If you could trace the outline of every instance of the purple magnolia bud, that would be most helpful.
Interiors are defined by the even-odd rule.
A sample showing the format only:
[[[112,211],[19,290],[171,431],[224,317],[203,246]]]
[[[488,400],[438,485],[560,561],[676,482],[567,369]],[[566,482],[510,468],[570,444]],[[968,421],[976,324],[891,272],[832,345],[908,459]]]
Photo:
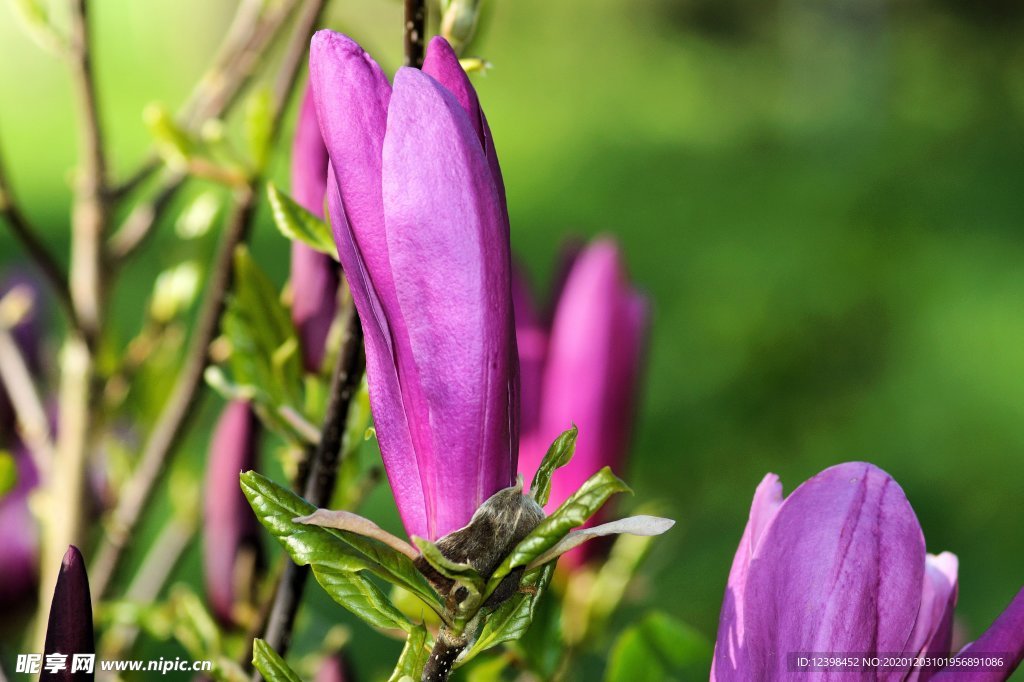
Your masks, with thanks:
[[[204,505],[205,517],[203,543],[203,558],[206,589],[211,609],[218,620],[227,625],[235,623],[235,605],[247,597],[245,578],[252,578],[251,572],[259,567],[262,557],[259,540],[259,524],[239,486],[239,473],[255,468],[259,446],[260,424],[248,403],[235,400],[225,408],[217,425],[210,448],[208,470],[204,491]]]
[[[340,652],[324,658],[315,676],[314,682],[355,682],[356,679],[346,658]]]
[[[430,44],[423,70],[400,68],[393,89],[379,66],[352,39],[322,30],[313,37],[310,64],[316,112],[330,157],[328,203],[334,236],[364,332],[371,403],[384,463],[407,533],[433,540],[465,525],[479,505],[493,493],[513,484],[518,448],[518,368],[511,302],[509,230],[503,186],[490,134],[472,86],[447,43],[436,37]]]
[[[336,312],[336,300],[340,277],[337,264],[333,259],[293,240],[291,254],[292,319],[299,333],[304,365],[309,372],[318,371],[323,360],[325,343]],[[300,110],[292,151],[291,181],[293,197],[302,207],[323,219],[328,163],[327,151],[322,141],[311,90],[308,86]]]
[[[23,444],[17,443],[12,452],[17,470],[16,486],[0,499],[0,538],[4,539],[0,545],[0,590],[0,606],[9,608],[32,594],[38,575],[38,533],[35,519],[28,506],[29,496],[38,483],[38,473],[30,455]]]
[[[575,455],[569,464],[553,476],[549,510],[556,508],[604,465],[621,468],[628,445],[648,323],[647,300],[632,288],[623,270],[617,246],[611,240],[598,240],[583,249],[572,259],[556,304],[543,358],[543,372],[523,375],[524,415],[537,415],[524,421],[519,470],[529,481],[550,444],[558,435],[575,423],[579,430]],[[516,319],[523,367],[535,367],[538,339],[544,334],[530,320],[535,317],[516,297]],[[531,386],[529,381],[539,381],[538,387]],[[528,395],[536,404],[526,404]]]
[[[887,473],[868,463],[848,463],[831,467],[805,482],[784,500],[778,477],[769,473],[756,489],[749,518],[730,572],[721,614],[711,679],[724,682],[761,676],[784,677],[788,665],[787,654],[797,652],[922,655],[948,656],[957,588],[957,559],[951,553],[927,556],[921,527],[901,488]],[[1008,624],[997,646],[999,654],[1022,650],[1024,628],[1012,629],[1012,622],[1021,623],[1023,598],[992,629]],[[886,679],[929,679],[936,669],[895,669]],[[995,653],[984,637],[975,644]],[[1004,675],[980,679],[1005,679]]]
[[[90,592],[84,559],[76,546],[70,546],[63,559],[56,583],[50,609],[44,649],[45,655],[61,654],[67,657],[63,662],[62,669],[52,672],[46,669],[44,664],[39,680],[87,682],[94,679],[94,666],[90,666],[88,671],[80,669],[75,670],[74,654],[95,654],[95,645]]]

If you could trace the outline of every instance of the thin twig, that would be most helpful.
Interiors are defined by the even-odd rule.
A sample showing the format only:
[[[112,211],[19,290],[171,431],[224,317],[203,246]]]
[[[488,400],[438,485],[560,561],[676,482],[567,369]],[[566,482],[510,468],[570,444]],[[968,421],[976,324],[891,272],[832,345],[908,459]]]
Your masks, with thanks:
[[[94,602],[105,595],[119,563],[125,546],[135,529],[155,486],[165,469],[171,453],[182,437],[198,403],[197,398],[207,363],[209,346],[219,329],[220,320],[233,275],[233,259],[236,248],[248,235],[256,203],[256,194],[253,188],[247,188],[236,195],[235,208],[223,233],[215,260],[210,269],[211,275],[185,361],[173,390],[145,444],[139,463],[124,488],[90,570],[90,580]]]
[[[285,24],[297,1],[283,2],[266,15],[262,14],[263,0],[245,0],[239,7],[224,42],[210,67],[184,105],[181,120],[185,130],[196,132],[208,121],[222,116],[232,107],[255,72],[260,60]],[[159,185],[153,198],[137,205],[108,243],[109,258],[116,263],[122,262],[140,248],[151,234],[157,220],[183,186],[187,176],[174,172]],[[152,160],[150,160],[115,191],[120,192],[141,182]],[[308,41],[301,44],[304,51]]]
[[[72,258],[69,278],[72,299],[76,311],[77,325],[91,348],[97,344],[102,322],[103,290],[103,239],[110,213],[110,206],[106,192],[107,163],[103,147],[103,136],[97,101],[88,32],[88,23],[85,0],[70,0],[71,18],[68,53],[73,85],[79,109],[77,118],[79,123],[80,165],[76,185],[72,235]]]
[[[425,0],[405,0],[404,6],[405,10],[404,43],[405,65],[421,68],[423,63],[426,25],[426,5]]]
[[[19,240],[31,259],[41,271],[61,306],[67,313],[70,320],[75,318],[66,276],[61,267],[37,235],[38,231],[31,225],[15,200],[1,158],[0,160],[0,216],[5,219],[15,237]]]
[[[333,376],[329,400],[319,444],[309,454],[309,465],[303,490],[305,499],[316,507],[323,507],[328,503],[334,488],[350,405],[362,379],[365,362],[360,324],[354,309],[350,309],[346,338]],[[293,626],[310,568],[288,562],[278,584],[263,638],[279,655],[284,656],[290,646]],[[251,680],[258,682],[263,678],[255,671]]]
[[[168,521],[153,543],[150,550],[125,594],[125,600],[139,604],[149,604],[154,602],[195,537],[198,524],[198,515],[190,515],[186,518],[174,517]],[[123,625],[112,629],[104,638],[103,647],[104,658],[112,659],[121,658],[123,653],[131,649],[139,632],[138,626]]]
[[[90,574],[93,598],[98,601],[108,590],[128,541],[142,516],[143,511],[177,444],[183,436],[189,421],[194,414],[208,359],[209,346],[219,329],[221,316],[233,276],[233,260],[236,247],[244,241],[250,229],[262,177],[253,177],[245,189],[238,193],[235,209],[222,237],[193,336],[179,378],[146,443],[138,466],[127,483],[111,518],[110,526],[98,550]],[[325,0],[310,0],[307,4],[307,11],[298,19],[287,56],[299,51],[298,59],[286,58],[282,65],[279,81],[286,84],[276,90],[273,105],[273,140],[278,135],[285,107],[292,94],[312,26],[318,21]],[[301,43],[301,49],[294,46],[296,42]]]
[[[0,319],[0,381],[6,389],[17,418],[22,436],[28,446],[28,451],[41,477],[45,478],[52,462],[53,452],[49,424],[44,406],[36,388],[24,357],[5,322]]]
[[[41,546],[40,609],[44,609],[62,557],[68,546],[81,544],[85,532],[83,516],[88,455],[96,429],[96,355],[103,329],[105,280],[103,245],[111,214],[111,205],[106,192],[107,166],[90,49],[89,24],[85,0],[69,0],[69,27],[66,53],[77,110],[79,146],[78,165],[73,198],[70,264],[68,282],[74,314],[72,326],[61,353],[60,412],[55,457],[42,489],[49,502],[42,529]],[[41,611],[37,620],[36,642],[41,645],[45,637],[45,611]]]

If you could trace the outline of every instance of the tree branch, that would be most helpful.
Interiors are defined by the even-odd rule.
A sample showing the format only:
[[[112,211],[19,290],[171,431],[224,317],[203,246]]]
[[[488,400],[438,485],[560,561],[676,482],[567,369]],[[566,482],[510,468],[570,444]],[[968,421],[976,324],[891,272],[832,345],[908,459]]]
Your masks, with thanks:
[[[66,274],[37,235],[37,232],[29,222],[15,200],[1,158],[0,160],[0,216],[5,219],[14,235],[25,249],[29,256],[43,274],[59,303],[68,315],[70,320],[75,320]]]
[[[315,507],[323,507],[328,504],[335,485],[341,450],[351,402],[361,382],[365,364],[362,330],[354,307],[350,305],[345,341],[332,380],[330,395],[320,440],[316,447],[307,450],[308,466],[305,479],[302,483],[303,496]],[[290,645],[293,626],[310,568],[287,562],[278,583],[263,638],[279,655],[284,656]],[[252,682],[258,682],[263,679],[258,672],[253,672]]]
[[[278,35],[295,7],[297,0],[282,2],[271,12],[262,15],[263,0],[244,0],[240,5],[223,43],[209,68],[187,100],[180,118],[185,129],[193,132],[198,130],[208,121],[222,116],[231,108],[259,65],[260,58]],[[110,259],[116,263],[121,263],[145,243],[160,216],[180,190],[188,176],[176,173],[167,177],[160,185],[152,199],[137,205],[107,244]],[[118,188],[113,191],[120,195],[129,192],[162,165],[150,159]],[[282,68],[282,75],[291,70]],[[307,40],[301,46],[304,52]]]
[[[189,421],[194,414],[207,363],[209,346],[219,330],[221,316],[232,281],[234,253],[237,246],[244,241],[250,229],[258,195],[263,179],[257,176],[250,179],[247,187],[238,194],[235,209],[222,237],[220,246],[214,262],[194,334],[179,378],[146,443],[138,466],[128,482],[111,518],[111,522],[90,571],[93,599],[97,602],[108,590],[128,541],[142,516],[144,509],[176,446],[184,434]],[[310,0],[304,13],[298,20],[287,55],[292,55],[298,50],[299,58],[285,59],[282,65],[273,103],[273,139],[277,137],[285,108],[294,88],[312,27],[320,16],[325,0]],[[273,30],[258,42],[265,46]],[[277,12],[274,21],[285,19]],[[296,41],[301,43],[301,49],[295,46]]]
[[[424,51],[426,23],[426,7],[425,0],[405,0],[404,52],[405,56],[405,65],[421,68],[424,60]]]

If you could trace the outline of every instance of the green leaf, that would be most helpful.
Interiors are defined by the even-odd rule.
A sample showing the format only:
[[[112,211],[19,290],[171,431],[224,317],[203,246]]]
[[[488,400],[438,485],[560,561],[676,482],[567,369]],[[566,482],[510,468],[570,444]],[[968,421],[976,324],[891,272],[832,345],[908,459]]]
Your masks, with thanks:
[[[146,106],[143,112],[143,119],[153,138],[160,156],[170,167],[182,170],[187,166],[189,159],[196,155],[198,144],[192,137],[177,124],[169,111],[160,104],[153,103]]]
[[[275,183],[268,183],[267,192],[275,224],[280,232],[290,240],[297,240],[317,251],[338,259],[337,249],[329,226],[276,187]]]
[[[258,638],[253,641],[253,664],[267,682],[302,682],[302,680],[287,664],[264,640]]]
[[[464,664],[480,653],[501,643],[518,639],[525,633],[532,621],[537,604],[542,597],[553,575],[555,564],[551,563],[525,573],[520,583],[520,590],[510,598],[501,604],[494,612],[487,617],[475,641],[460,661],[460,665]]]
[[[334,566],[316,563],[312,565],[314,575],[318,582],[335,601],[373,627],[408,631],[414,626],[405,616],[375,584],[358,572],[338,569]]]
[[[17,485],[18,477],[18,471],[17,464],[10,452],[5,450],[0,450],[0,500]]]
[[[706,680],[713,650],[710,642],[694,629],[660,612],[650,612],[638,623],[623,632],[613,647],[605,677],[605,682],[631,682],[635,680],[677,680],[681,682],[692,680]]]
[[[437,613],[444,611],[439,598],[425,578],[415,567],[410,558],[376,540],[353,533],[296,522],[295,518],[306,517],[317,510],[297,495],[255,472],[241,474],[241,487],[261,523],[278,539],[295,563],[302,565],[311,565],[318,580],[334,599],[358,615],[378,627],[400,627],[407,630],[411,625],[375,585],[358,572],[367,571],[391,583],[399,585],[415,594]],[[375,615],[369,611],[380,611]]]
[[[489,579],[485,593],[485,598],[491,594],[505,576],[518,566],[527,566],[535,559],[553,547],[573,529],[583,524],[598,510],[611,495],[621,492],[631,492],[630,488],[621,480],[612,473],[609,467],[605,467],[590,478],[554,512],[543,520],[529,535],[520,542],[498,567]]]
[[[272,93],[268,87],[258,87],[253,90],[246,100],[244,118],[244,133],[249,152],[254,168],[258,170],[265,169],[269,154],[273,123],[273,112]]]
[[[231,351],[228,362],[231,372],[230,382],[250,391],[261,416],[278,415],[288,408],[308,419],[301,411],[303,403],[303,368],[299,357],[297,335],[287,310],[280,302],[276,288],[256,264],[243,246],[235,252],[235,285],[223,318],[223,333],[230,343]],[[284,419],[270,417],[267,422],[291,441],[303,441]]]
[[[407,639],[395,668],[388,682],[399,682],[404,678],[410,677],[415,680],[419,680],[429,655],[428,640],[428,634],[425,626],[419,624],[410,631]]]
[[[578,434],[577,426],[573,425],[570,429],[562,433],[550,446],[535,474],[530,487],[530,491],[535,500],[543,507],[549,500],[552,476],[555,470],[568,464],[574,453]]]

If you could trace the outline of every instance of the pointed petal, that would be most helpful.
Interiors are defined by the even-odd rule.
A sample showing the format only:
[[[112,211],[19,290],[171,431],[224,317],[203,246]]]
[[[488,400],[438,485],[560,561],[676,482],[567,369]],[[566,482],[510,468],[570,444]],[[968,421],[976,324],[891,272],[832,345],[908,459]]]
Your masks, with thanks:
[[[957,597],[958,558],[947,551],[938,556],[927,554],[920,611],[910,640],[904,653],[913,656],[929,656],[944,657],[950,654],[953,624],[953,615]],[[912,671],[907,678],[908,682],[928,680],[937,671],[929,667]]]
[[[731,567],[721,613],[712,671],[717,680],[733,680],[742,678],[739,669],[742,659],[741,652],[744,645],[744,614],[742,608],[746,586],[747,575],[752,557],[767,527],[773,519],[783,501],[782,486],[777,475],[769,473],[762,480],[755,491],[747,523]]]
[[[465,111],[479,139],[482,148],[484,144],[483,116],[477,95],[455,52],[443,37],[435,36],[428,44],[422,70],[451,92]]]
[[[92,680],[94,675],[81,672],[70,673],[73,654],[95,654],[95,645],[90,593],[84,560],[77,547],[70,546],[63,559],[56,583],[50,609],[44,649],[44,654],[59,653],[68,655],[66,668],[56,673],[47,672],[44,668],[38,679],[49,681]]]
[[[959,651],[957,658],[994,656],[1003,658],[1005,664],[997,669],[973,670],[969,667],[948,669],[941,672],[931,679],[940,682],[1001,682],[1009,678],[1024,659],[1024,589],[1021,589],[1010,604],[982,636]]]
[[[517,371],[509,273],[510,257],[502,207],[468,116],[450,92],[425,73],[403,67],[396,76],[384,148],[384,201],[390,259],[405,335],[393,329],[402,390],[426,495],[437,507],[428,511],[429,538],[437,538],[466,524],[477,507],[493,493],[511,485],[517,456]]]
[[[369,395],[376,433],[389,483],[407,534],[427,536],[427,504],[399,386],[397,369],[391,342],[391,330],[344,211],[332,164],[329,170],[328,193],[328,208],[339,251],[339,257],[363,330]]]

